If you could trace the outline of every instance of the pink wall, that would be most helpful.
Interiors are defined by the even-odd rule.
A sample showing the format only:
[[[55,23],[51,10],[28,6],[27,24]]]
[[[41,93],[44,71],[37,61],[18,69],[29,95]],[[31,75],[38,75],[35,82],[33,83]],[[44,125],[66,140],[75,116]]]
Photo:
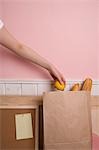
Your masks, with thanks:
[[[97,22],[98,29],[97,36],[98,34],[97,38],[98,36],[97,44],[98,42],[97,46],[98,45],[97,49],[98,53],[97,58],[98,56],[98,79],[99,77],[99,0],[97,2],[97,20],[98,24]]]
[[[3,20],[5,24],[8,29],[16,38],[37,51],[39,53],[53,63],[64,75],[68,79],[82,79],[87,76],[90,76],[95,79],[99,79],[99,69],[97,41],[97,20],[96,9],[97,7],[96,0],[4,0],[0,0],[0,4],[3,10]],[[1,47],[0,50],[0,78],[10,78],[27,79],[25,78],[32,79],[48,79],[49,77],[47,73],[42,71],[43,70],[39,68],[34,65],[31,65],[18,57],[17,57],[12,53],[6,50],[5,48]]]

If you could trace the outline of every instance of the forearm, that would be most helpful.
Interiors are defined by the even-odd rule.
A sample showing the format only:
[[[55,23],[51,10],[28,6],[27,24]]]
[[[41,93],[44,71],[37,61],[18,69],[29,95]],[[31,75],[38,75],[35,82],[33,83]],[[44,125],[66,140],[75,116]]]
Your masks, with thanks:
[[[1,31],[0,29],[0,44],[1,44],[6,47],[10,50],[17,54],[18,55],[19,55],[32,62],[33,63],[34,63],[41,66],[42,67],[48,70],[50,69],[50,66],[47,60],[41,56],[32,49],[23,44],[22,44],[18,41],[9,33],[5,27],[3,27]]]
[[[17,48],[14,52],[19,55],[33,63],[34,63],[48,70],[50,69],[50,64],[45,58],[41,56],[34,50],[30,48],[25,45],[21,45],[21,46]]]

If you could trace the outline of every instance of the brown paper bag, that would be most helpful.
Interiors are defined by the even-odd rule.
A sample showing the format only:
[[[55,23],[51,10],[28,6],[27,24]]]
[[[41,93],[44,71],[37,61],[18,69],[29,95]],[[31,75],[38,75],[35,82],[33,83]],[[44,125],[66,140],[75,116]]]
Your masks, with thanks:
[[[91,150],[91,136],[92,132],[91,123],[91,117],[90,98],[90,92],[82,91],[75,91],[77,92],[69,91],[55,91],[53,92],[45,93],[43,97],[44,119],[44,146],[45,150]]]

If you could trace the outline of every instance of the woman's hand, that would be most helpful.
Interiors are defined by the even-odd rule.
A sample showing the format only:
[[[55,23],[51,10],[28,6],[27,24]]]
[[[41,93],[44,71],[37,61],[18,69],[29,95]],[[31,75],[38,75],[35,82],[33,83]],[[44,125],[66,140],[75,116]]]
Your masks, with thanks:
[[[51,64],[48,70],[50,74],[54,80],[58,80],[62,85],[64,83],[65,85],[65,79],[61,73]]]

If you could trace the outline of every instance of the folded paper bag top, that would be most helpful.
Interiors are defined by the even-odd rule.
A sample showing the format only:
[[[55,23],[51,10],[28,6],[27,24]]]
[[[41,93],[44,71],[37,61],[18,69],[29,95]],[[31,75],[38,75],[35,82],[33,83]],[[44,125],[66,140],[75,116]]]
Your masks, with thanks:
[[[91,118],[90,96],[90,92],[82,91],[78,91],[74,92],[70,91],[55,91],[53,92],[45,93],[43,96],[44,122],[44,146],[45,150],[91,150],[91,139],[92,135]]]

